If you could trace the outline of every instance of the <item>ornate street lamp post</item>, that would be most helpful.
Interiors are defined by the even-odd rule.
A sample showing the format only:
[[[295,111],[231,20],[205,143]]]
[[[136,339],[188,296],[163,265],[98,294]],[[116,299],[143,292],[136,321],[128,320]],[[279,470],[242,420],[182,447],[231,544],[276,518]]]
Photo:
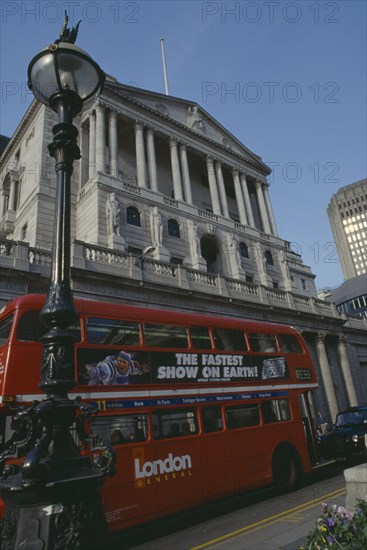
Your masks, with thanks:
[[[67,15],[59,39],[35,56],[28,67],[29,86],[37,99],[58,113],[58,122],[53,128],[53,140],[49,147],[50,154],[56,161],[56,189],[54,237],[51,284],[41,318],[49,330],[44,336],[40,386],[47,395],[41,403],[35,402],[27,412],[18,412],[15,421],[23,414],[27,419],[32,435],[24,462],[21,466],[7,465],[0,488],[6,508],[2,529],[2,549],[90,549],[99,547],[99,538],[105,526],[99,491],[104,474],[102,470],[93,468],[89,458],[80,454],[70,431],[71,425],[78,424],[83,408],[77,400],[69,400],[68,393],[75,385],[74,362],[74,339],[68,327],[77,320],[70,284],[70,214],[71,180],[74,160],[81,158],[77,140],[78,131],[72,124],[73,119],[82,109],[85,103],[95,100],[101,92],[104,81],[104,72],[86,53],[74,44],[79,24],[69,31]]]

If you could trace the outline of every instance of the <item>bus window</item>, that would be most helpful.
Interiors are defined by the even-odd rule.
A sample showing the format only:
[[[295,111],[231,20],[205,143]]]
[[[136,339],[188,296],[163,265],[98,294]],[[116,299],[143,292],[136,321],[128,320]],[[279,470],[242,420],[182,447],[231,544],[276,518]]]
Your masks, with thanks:
[[[251,349],[256,352],[271,353],[276,352],[277,350],[276,340],[274,335],[261,333],[248,333],[248,337]]]
[[[235,329],[219,328],[212,328],[213,339],[215,344],[216,349],[220,350],[231,351],[247,351],[247,346],[244,337],[243,331]]]
[[[92,424],[92,435],[100,437],[104,442],[116,445],[137,442],[142,442],[147,440],[147,415],[122,415],[120,416],[115,416],[93,419]]]
[[[277,337],[279,345],[280,351],[286,353],[303,353],[303,351],[300,345],[298,340],[294,335],[286,334],[278,334]]]
[[[202,417],[203,429],[205,433],[208,433],[220,431],[223,429],[222,417],[221,412],[221,405],[214,405],[212,406],[204,407],[202,410]]]
[[[3,344],[8,340],[13,322],[14,316],[14,314],[7,316],[1,323],[0,328],[0,344]]]
[[[274,400],[270,401],[266,401],[262,403],[262,410],[263,418],[265,423],[270,423],[289,420],[291,418],[288,400]]]
[[[153,432],[155,439],[159,439],[179,437],[196,434],[198,431],[196,412],[192,409],[171,410],[159,411],[153,414]]]
[[[192,347],[197,349],[204,350],[212,349],[211,338],[210,340],[209,330],[207,326],[191,326],[190,331]]]
[[[237,405],[231,406],[226,408],[226,413],[227,425],[229,429],[239,428],[258,425],[260,422],[260,418],[258,406],[257,404],[253,405]]]
[[[18,341],[26,341],[35,342],[40,341],[41,337],[48,332],[49,329],[43,324],[40,318],[40,311],[28,311],[23,314],[19,321],[17,329],[16,337]],[[67,328],[68,333],[75,337],[76,341],[79,342],[81,333],[80,332],[80,325],[73,325]]]
[[[187,330],[185,326],[157,324],[144,324],[144,334],[146,346],[167,348],[188,349]]]
[[[140,346],[140,330],[139,323],[135,322],[115,319],[91,318],[87,318],[87,337],[89,342],[95,344],[108,344],[128,346]]]

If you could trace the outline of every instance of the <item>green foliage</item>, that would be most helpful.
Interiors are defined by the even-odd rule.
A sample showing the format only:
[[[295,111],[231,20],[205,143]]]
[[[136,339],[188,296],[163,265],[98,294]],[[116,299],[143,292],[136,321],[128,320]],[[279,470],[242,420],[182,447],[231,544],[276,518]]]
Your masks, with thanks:
[[[305,544],[298,550],[329,550],[330,548],[342,550],[358,550],[367,549],[367,497],[363,500],[359,500],[354,512],[350,512],[343,507],[335,505],[329,506],[325,503],[322,504],[322,516],[317,520],[315,528],[308,534]]]

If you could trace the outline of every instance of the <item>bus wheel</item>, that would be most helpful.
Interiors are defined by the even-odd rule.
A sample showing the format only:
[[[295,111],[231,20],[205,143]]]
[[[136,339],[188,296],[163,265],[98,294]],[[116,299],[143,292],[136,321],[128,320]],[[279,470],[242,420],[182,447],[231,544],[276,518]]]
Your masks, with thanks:
[[[275,452],[272,463],[273,481],[276,491],[282,494],[295,490],[300,485],[301,479],[301,472],[300,463],[295,451],[288,449],[280,449]]]

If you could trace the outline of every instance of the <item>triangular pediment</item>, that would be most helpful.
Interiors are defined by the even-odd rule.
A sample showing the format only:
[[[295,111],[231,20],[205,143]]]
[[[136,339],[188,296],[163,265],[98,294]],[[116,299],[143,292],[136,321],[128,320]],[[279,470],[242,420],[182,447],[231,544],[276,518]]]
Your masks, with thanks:
[[[147,108],[151,111],[164,118],[169,119],[186,128],[198,136],[201,136],[236,154],[246,158],[251,161],[261,164],[265,170],[270,173],[270,169],[262,162],[260,157],[251,151],[197,103],[171,96],[121,84],[116,81],[107,80],[106,84],[106,88],[127,98]]]

